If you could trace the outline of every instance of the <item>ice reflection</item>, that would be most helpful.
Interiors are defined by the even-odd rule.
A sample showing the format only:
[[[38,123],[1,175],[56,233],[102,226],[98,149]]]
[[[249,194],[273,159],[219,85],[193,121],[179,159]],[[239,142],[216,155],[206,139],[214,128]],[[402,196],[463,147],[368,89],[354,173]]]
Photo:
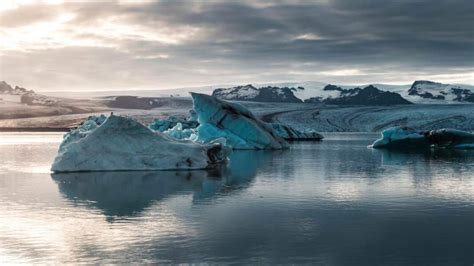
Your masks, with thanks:
[[[153,204],[171,197],[181,195],[192,195],[192,200],[194,204],[207,201],[216,196],[225,196],[246,188],[250,185],[256,174],[259,165],[264,165],[263,161],[268,159],[271,153],[261,152],[240,151],[233,154],[229,165],[207,171],[139,171],[117,172],[84,172],[51,174],[57,184],[61,194],[76,206],[85,206],[100,209],[108,218],[126,216],[136,216]]]

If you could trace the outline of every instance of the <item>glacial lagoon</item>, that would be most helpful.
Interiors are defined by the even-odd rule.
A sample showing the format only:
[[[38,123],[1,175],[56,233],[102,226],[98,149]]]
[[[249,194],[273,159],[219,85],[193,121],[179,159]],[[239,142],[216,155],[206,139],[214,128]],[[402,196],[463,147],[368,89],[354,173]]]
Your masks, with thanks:
[[[300,263],[333,265],[378,264],[472,265],[474,258],[474,151],[435,151],[409,152],[374,150],[367,148],[380,134],[326,133],[322,142],[293,142],[290,150],[270,151],[235,151],[229,165],[210,171],[111,172],[52,174],[49,169],[62,139],[61,133],[0,133],[0,262],[50,263],[54,261],[60,263],[190,263],[194,262],[247,264],[266,263]]]

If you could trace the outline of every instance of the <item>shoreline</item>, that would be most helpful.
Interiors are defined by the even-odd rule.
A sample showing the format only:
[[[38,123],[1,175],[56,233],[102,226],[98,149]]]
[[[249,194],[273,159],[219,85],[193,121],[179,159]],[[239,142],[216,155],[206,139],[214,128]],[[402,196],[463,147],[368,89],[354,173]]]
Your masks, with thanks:
[[[57,127],[59,128],[47,127],[0,127],[0,132],[68,132],[73,128],[63,128]]]

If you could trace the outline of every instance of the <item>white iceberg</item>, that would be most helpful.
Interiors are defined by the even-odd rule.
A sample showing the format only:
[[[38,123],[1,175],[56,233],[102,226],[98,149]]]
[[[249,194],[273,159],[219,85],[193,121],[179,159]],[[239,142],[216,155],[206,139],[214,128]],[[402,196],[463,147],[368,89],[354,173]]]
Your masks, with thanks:
[[[414,149],[441,148],[468,149],[474,148],[474,134],[460,130],[450,129],[442,129],[427,131],[418,131],[405,127],[393,127],[382,131],[382,137],[374,142],[371,146],[373,148],[382,148],[401,149],[410,148]]]
[[[193,100],[193,110],[197,113],[199,125],[196,130],[196,134],[189,138],[195,141],[204,143],[208,143],[218,138],[222,138],[226,139],[226,144],[233,149],[283,149],[289,147],[288,143],[281,137],[276,132],[270,125],[258,119],[247,109],[239,104],[226,102],[215,97],[203,94],[191,93]]]
[[[103,117],[92,117],[76,129],[66,135],[52,166],[53,172],[100,171],[137,170],[205,169],[213,167],[227,160],[228,151],[221,143],[200,144],[189,141],[173,139],[161,133],[153,131],[133,119],[120,116],[112,115],[102,121]]]

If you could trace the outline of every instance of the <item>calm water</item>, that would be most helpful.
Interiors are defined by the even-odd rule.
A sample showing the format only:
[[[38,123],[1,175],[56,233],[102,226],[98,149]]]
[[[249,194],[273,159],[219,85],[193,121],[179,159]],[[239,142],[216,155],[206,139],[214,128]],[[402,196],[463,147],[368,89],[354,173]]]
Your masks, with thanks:
[[[211,172],[129,172],[66,174],[50,175],[49,168],[61,139],[60,133],[22,134],[0,133],[0,262],[64,263],[163,262],[181,263],[192,262],[225,263],[305,263],[333,265],[377,264],[472,265],[474,261],[474,152],[398,153],[369,150],[365,146],[379,136],[371,134],[326,134],[327,139],[320,143],[303,142],[294,144],[291,150],[270,152],[234,152],[230,166]]]

